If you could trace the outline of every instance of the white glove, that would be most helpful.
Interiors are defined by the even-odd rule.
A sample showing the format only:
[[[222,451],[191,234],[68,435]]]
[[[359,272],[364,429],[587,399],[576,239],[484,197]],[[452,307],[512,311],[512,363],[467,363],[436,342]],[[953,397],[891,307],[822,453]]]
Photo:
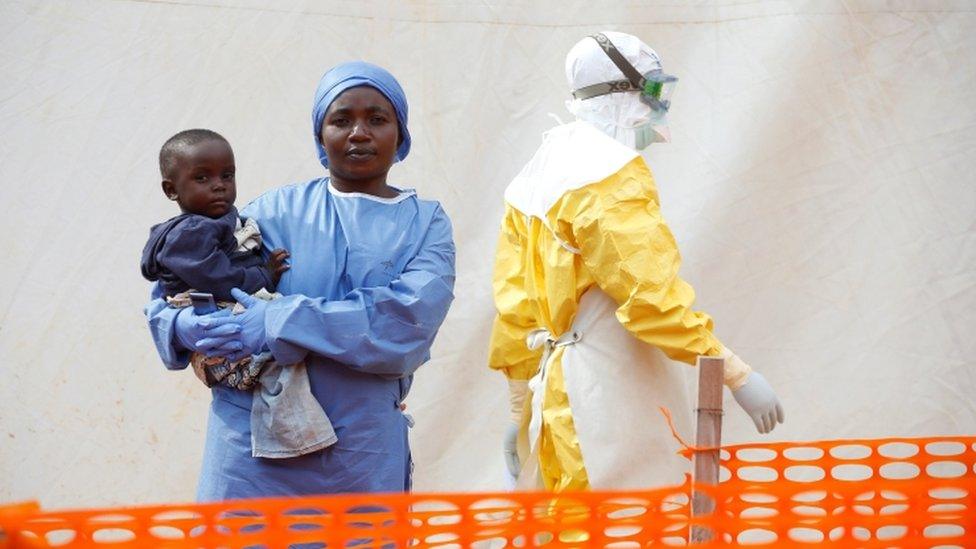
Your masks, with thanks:
[[[514,423],[509,423],[506,428],[503,440],[503,452],[507,469],[513,479],[517,479],[521,470],[521,464],[517,450],[517,445],[519,425]]]
[[[517,445],[524,404],[528,393],[528,382],[524,380],[515,380],[509,379],[510,405],[510,418],[503,439],[503,454],[508,471],[513,479],[517,479],[521,469],[521,461],[518,456]]]
[[[784,413],[781,405],[773,389],[762,375],[757,372],[752,371],[740,387],[732,391],[733,396],[739,405],[752,419],[758,431],[764,434],[772,431],[777,423],[784,423]]]

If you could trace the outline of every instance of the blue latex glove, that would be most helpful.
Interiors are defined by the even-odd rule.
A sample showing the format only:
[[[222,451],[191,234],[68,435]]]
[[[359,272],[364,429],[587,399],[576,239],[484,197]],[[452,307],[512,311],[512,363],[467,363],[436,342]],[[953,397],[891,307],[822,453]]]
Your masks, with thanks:
[[[174,321],[175,337],[180,345],[187,350],[200,352],[207,356],[221,356],[238,351],[243,347],[233,335],[240,331],[240,327],[232,324],[220,324],[215,321],[230,316],[230,310],[221,310],[205,315],[197,315],[191,306],[180,310]]]
[[[226,355],[229,360],[234,361],[256,354],[266,347],[265,315],[268,302],[253,297],[237,288],[233,288],[231,292],[232,297],[246,309],[243,313],[210,319],[210,324],[213,336],[198,342],[198,346],[210,348],[222,348],[236,341],[241,345],[236,351]],[[217,334],[216,327],[224,326],[228,331]]]

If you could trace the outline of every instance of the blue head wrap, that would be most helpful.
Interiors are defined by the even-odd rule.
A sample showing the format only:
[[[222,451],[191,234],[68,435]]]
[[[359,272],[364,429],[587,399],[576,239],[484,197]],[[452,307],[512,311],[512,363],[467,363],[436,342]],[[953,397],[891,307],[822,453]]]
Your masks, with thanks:
[[[351,88],[361,86],[370,86],[384,95],[394,107],[398,124],[401,142],[397,150],[396,160],[403,160],[409,152],[411,143],[410,135],[407,128],[408,110],[405,94],[396,79],[385,69],[366,62],[354,61],[335,66],[323,75],[316,90],[312,112],[313,134],[321,164],[328,169],[328,159],[325,151],[320,142],[321,129],[325,114],[332,102],[345,91]]]

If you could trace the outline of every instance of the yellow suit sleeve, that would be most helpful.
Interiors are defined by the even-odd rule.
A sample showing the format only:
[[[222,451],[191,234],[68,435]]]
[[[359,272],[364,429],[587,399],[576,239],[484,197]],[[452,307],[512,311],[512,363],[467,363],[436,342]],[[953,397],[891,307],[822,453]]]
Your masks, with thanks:
[[[657,347],[672,359],[695,365],[698,355],[715,356],[723,355],[727,352],[714,334],[712,320],[707,314],[691,310],[695,296],[693,288],[679,276],[681,257],[674,238],[661,215],[658,196],[651,173],[642,159],[638,157],[604,180],[573,192],[564,197],[565,204],[556,212],[558,224],[570,230],[585,265],[598,285],[620,305],[615,314],[623,326],[641,340]],[[748,372],[748,367],[740,361],[734,369],[726,368],[726,382],[731,387],[740,386]]]
[[[508,205],[498,241],[495,261],[493,281],[494,299],[497,311],[490,340],[489,367],[500,370],[510,379],[527,380],[533,376],[538,368],[542,350],[530,350],[527,346],[526,337],[530,331],[539,327],[527,289],[526,275],[528,266],[528,259],[525,254],[526,227],[522,215]]]

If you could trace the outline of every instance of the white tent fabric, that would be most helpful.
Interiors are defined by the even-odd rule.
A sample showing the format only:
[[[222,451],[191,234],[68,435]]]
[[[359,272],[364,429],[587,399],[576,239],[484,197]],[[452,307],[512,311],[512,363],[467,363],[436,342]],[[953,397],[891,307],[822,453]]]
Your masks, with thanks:
[[[418,423],[412,433],[417,491],[502,489],[501,433],[505,420],[506,384],[484,364],[492,314],[490,275],[503,189],[534,150],[566,99],[563,56],[580,37],[605,29],[636,33],[661,53],[667,72],[681,76],[671,115],[673,144],[652,146],[646,155],[657,178],[664,210],[684,254],[683,275],[697,288],[699,308],[713,314],[722,341],[769,378],[786,407],[786,421],[769,439],[788,440],[976,433],[976,154],[976,15],[972,2],[944,0],[629,2],[558,1],[352,2],[225,0],[17,0],[0,3],[0,408],[0,502],[36,498],[49,507],[191,501],[201,455],[208,394],[190,372],[166,372],[157,359],[140,311],[149,290],[137,267],[149,226],[177,213],[159,190],[156,153],[167,136],[190,127],[212,128],[229,138],[238,159],[239,205],[271,187],[320,176],[308,118],[318,76],[338,61],[361,58],[385,66],[399,78],[410,99],[413,150],[391,180],[442,202],[454,223],[459,262],[455,304],[407,402]],[[726,394],[726,442],[757,440],[752,425]]]

